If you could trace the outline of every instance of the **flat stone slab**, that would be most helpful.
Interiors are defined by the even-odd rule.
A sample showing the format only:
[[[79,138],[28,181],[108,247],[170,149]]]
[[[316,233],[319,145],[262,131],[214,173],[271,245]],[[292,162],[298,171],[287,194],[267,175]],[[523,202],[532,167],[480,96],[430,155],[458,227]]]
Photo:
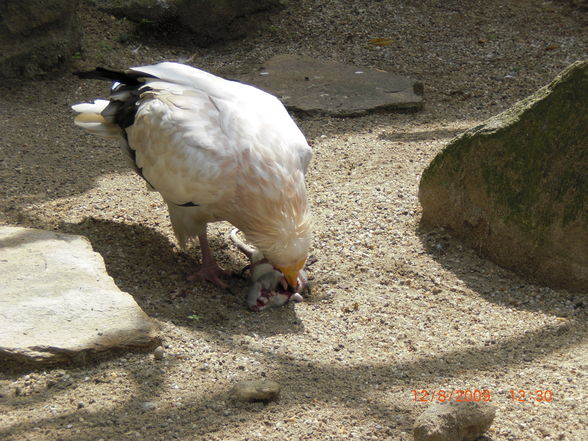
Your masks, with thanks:
[[[240,81],[254,85],[278,97],[290,111],[311,114],[324,114],[336,116],[357,116],[379,111],[408,112],[421,110],[423,106],[423,86],[419,82],[384,71],[332,62],[323,62],[310,57],[287,55],[279,55],[268,60],[257,72],[236,77]]]
[[[84,237],[26,228],[3,226],[0,230],[0,359],[31,363],[43,363],[52,364],[61,362],[82,361],[89,355],[115,349],[149,346],[157,340],[157,326],[141,309],[131,295],[119,290],[112,279],[106,272],[102,257],[92,250],[90,243]]]

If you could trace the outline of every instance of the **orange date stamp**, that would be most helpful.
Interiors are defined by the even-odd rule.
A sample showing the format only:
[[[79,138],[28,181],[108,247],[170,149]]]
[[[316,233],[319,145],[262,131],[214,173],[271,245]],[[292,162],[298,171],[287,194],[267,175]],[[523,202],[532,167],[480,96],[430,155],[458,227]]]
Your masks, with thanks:
[[[489,389],[439,389],[435,390],[423,389],[413,389],[412,392],[413,401],[423,403],[432,403],[436,402],[441,403],[454,401],[455,402],[491,402],[494,396]],[[549,403],[553,401],[554,395],[550,389],[510,389],[508,392],[508,398],[513,402]]]
[[[424,403],[440,402],[440,403],[453,401],[458,402],[480,402],[482,401],[489,402],[493,399],[490,390],[484,389],[457,389],[443,390],[445,389],[434,390],[422,389],[418,390],[414,389],[412,390],[414,401]]]
[[[547,389],[523,390],[525,389],[514,390],[516,389],[510,389],[509,392],[510,399],[514,402],[522,402],[545,403],[549,403],[553,401],[553,393],[551,390]]]

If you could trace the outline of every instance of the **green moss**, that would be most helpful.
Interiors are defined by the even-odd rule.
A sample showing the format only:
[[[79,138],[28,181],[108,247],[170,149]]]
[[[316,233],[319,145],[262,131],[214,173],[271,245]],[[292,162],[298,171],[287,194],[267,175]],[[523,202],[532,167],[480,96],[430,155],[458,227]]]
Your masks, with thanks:
[[[503,222],[517,225],[523,231],[531,236],[536,244],[542,243],[548,230],[556,221],[565,226],[573,222],[579,222],[588,227],[588,62],[577,63],[559,76],[554,82],[505,112],[468,131],[453,141],[431,164],[422,176],[421,188],[433,185],[451,188],[452,193],[463,191],[465,181],[474,181],[483,186],[487,195],[493,203],[495,212]]]

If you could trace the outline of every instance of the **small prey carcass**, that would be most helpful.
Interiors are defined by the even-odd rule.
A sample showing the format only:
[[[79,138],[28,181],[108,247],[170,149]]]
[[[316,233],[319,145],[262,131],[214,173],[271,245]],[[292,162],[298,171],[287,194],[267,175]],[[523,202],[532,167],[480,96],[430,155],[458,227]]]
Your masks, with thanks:
[[[304,290],[309,290],[307,278],[305,273],[302,269],[299,274],[297,285],[295,289],[290,288],[285,278],[283,273],[273,267],[259,250],[243,242],[238,236],[239,230],[234,227],[229,234],[231,241],[235,244],[237,248],[247,256],[251,263],[245,267],[244,271],[248,269],[250,273],[252,284],[247,290],[247,304],[252,311],[261,311],[267,308],[281,306],[291,301],[296,302],[300,302],[304,300],[301,294]]]

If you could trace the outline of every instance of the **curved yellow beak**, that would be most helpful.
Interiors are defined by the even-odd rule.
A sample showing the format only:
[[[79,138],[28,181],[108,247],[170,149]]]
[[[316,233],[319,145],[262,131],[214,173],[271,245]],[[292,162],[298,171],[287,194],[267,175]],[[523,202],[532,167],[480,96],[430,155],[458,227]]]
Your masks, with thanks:
[[[276,268],[283,273],[286,280],[290,287],[296,288],[298,283],[298,276],[300,271],[303,267],[306,261],[306,258],[303,259],[291,265],[287,266],[276,266]]]

